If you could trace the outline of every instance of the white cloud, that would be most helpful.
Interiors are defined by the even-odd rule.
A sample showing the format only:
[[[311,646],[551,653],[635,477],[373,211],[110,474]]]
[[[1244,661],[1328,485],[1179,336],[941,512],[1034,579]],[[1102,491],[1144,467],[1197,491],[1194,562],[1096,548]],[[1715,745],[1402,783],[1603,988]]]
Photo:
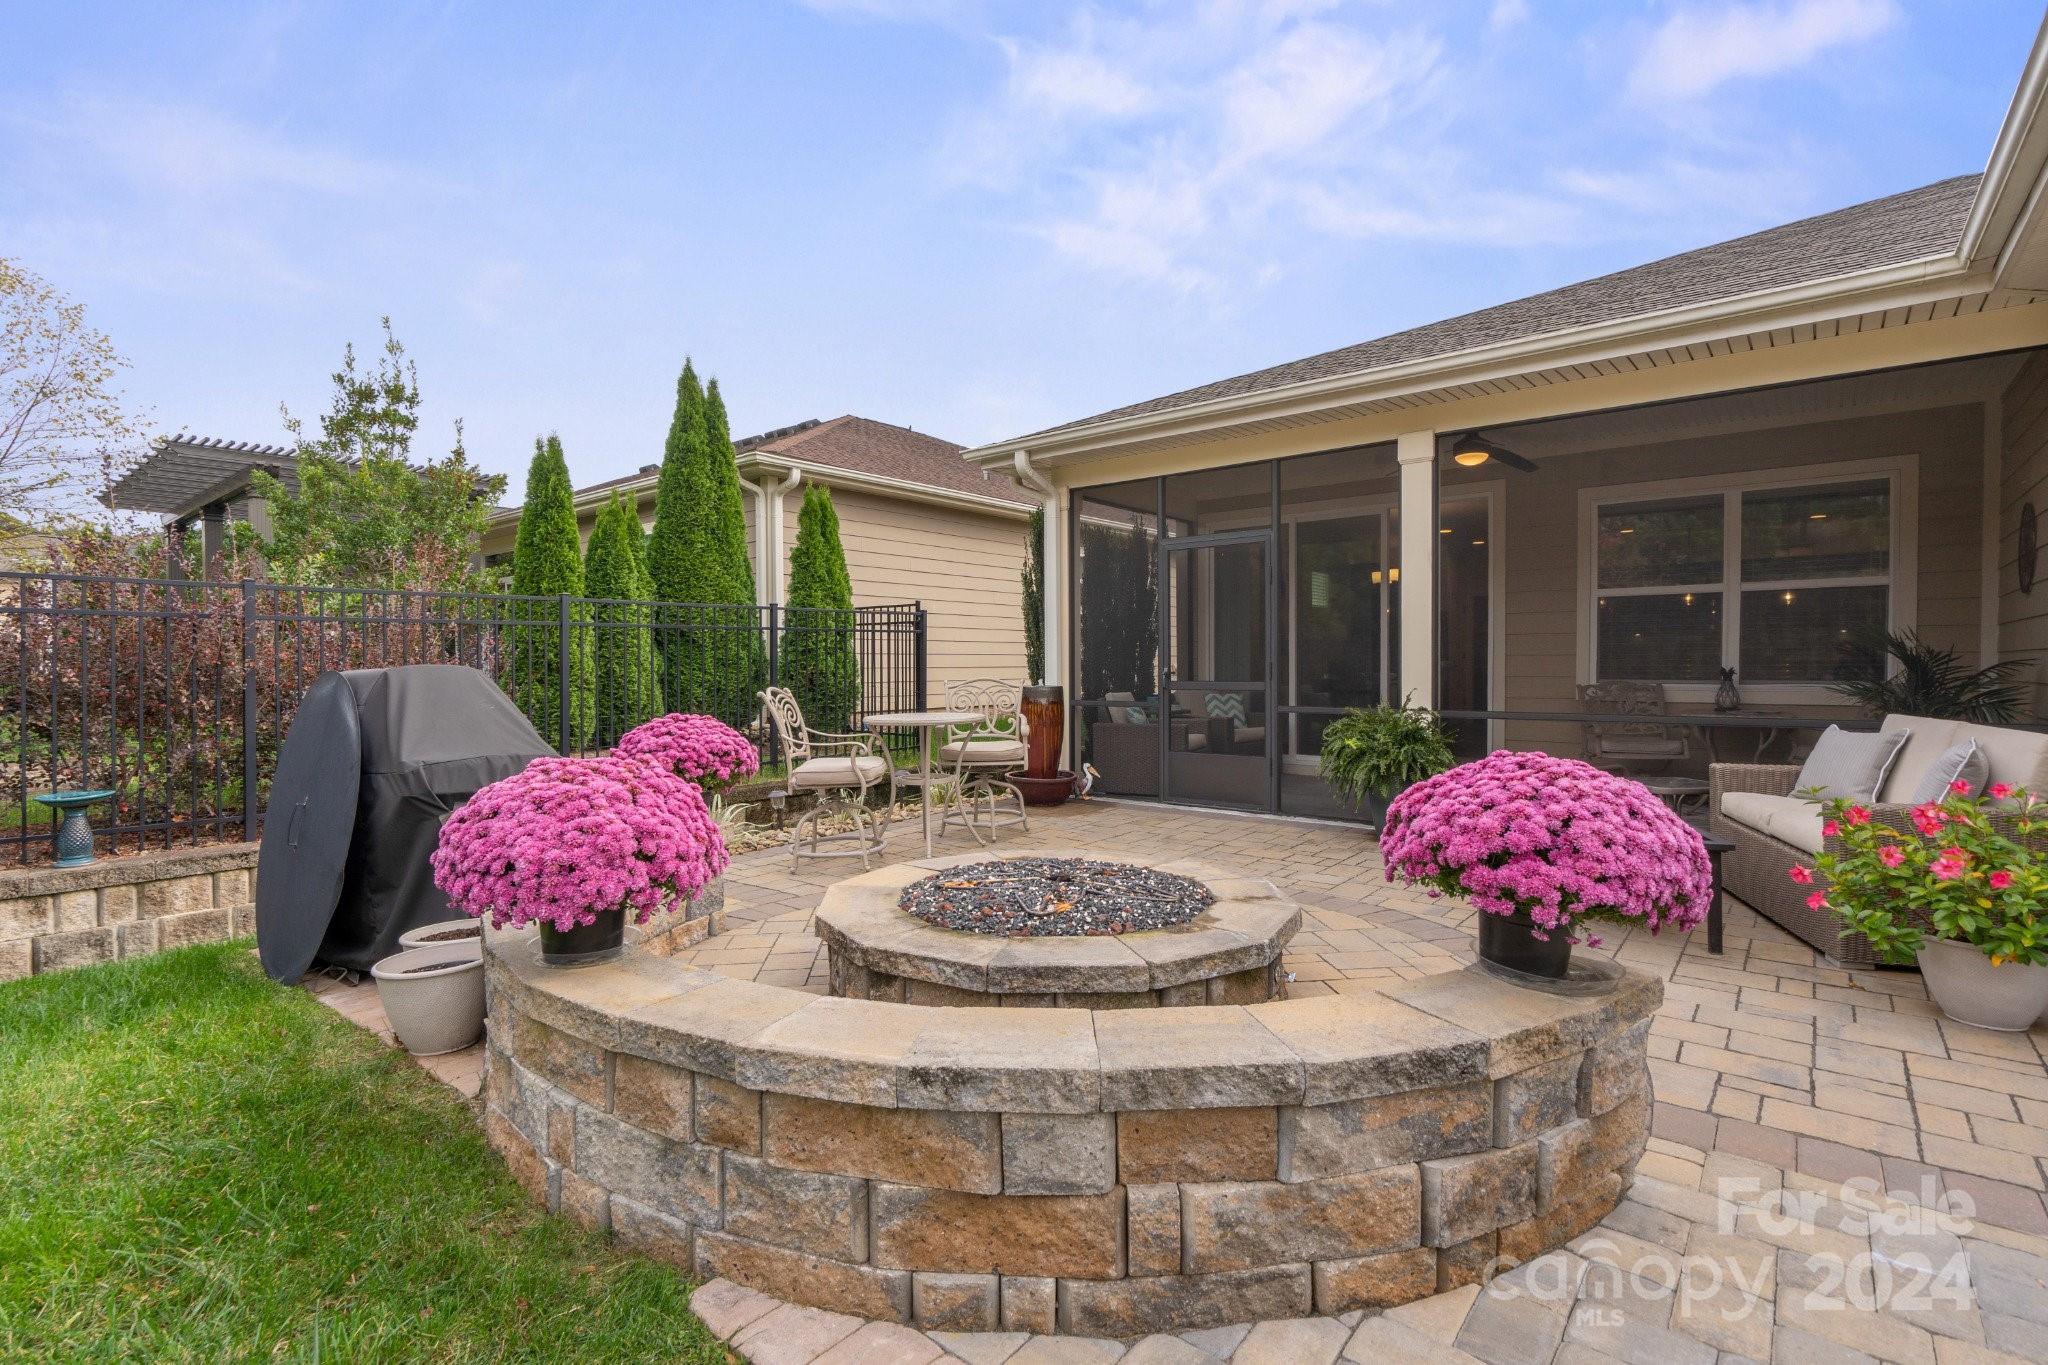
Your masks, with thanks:
[[[128,100],[93,99],[73,101],[51,130],[84,143],[136,183],[185,194],[206,195],[269,188],[343,196],[364,196],[392,189],[403,177],[394,165],[337,149],[296,143],[273,129],[240,122],[196,106]]]
[[[1499,33],[1524,23],[1530,16],[1530,6],[1527,0],[1495,0],[1488,17],[1486,26],[1489,33]]]
[[[1783,73],[1802,66],[1827,49],[1875,37],[1901,18],[1896,0],[1779,0],[1775,3],[1697,5],[1677,10],[1652,33],[1628,77],[1629,93],[1638,102],[1653,103],[1702,97],[1730,80]]]

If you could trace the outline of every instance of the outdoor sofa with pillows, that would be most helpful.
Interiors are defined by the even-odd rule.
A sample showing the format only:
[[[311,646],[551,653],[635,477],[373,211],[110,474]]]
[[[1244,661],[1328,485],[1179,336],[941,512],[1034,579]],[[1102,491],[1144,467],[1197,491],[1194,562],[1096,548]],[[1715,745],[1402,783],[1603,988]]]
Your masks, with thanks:
[[[1796,863],[1809,866],[1830,840],[1823,837],[1821,806],[1795,793],[1814,786],[1870,804],[1875,818],[1911,836],[1910,807],[1942,796],[1957,777],[1970,782],[1977,793],[1996,781],[2048,794],[2048,734],[1907,715],[1889,715],[1878,732],[1852,733],[1830,727],[1804,765],[1714,764],[1709,767],[1711,829],[1735,845],[1723,858],[1724,890],[1822,952],[1848,966],[1874,966],[1875,957],[1865,936],[1846,932],[1831,910],[1810,910],[1805,902],[1814,889],[1826,889],[1824,877],[1808,887],[1791,881],[1790,870]]]

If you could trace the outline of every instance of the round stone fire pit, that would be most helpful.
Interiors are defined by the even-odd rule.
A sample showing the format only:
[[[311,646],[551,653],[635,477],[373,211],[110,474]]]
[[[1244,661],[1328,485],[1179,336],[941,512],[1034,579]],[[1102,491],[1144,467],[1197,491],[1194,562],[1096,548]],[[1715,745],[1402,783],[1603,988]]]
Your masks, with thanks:
[[[1033,852],[992,859],[977,854],[920,866],[887,868],[843,881],[828,891],[816,915],[815,931],[827,945],[834,996],[933,1005],[1021,1005],[1102,1008],[1262,1003],[1283,998],[1280,955],[1301,924],[1300,910],[1264,881],[1237,877],[1184,860],[1110,861],[1070,854]]]

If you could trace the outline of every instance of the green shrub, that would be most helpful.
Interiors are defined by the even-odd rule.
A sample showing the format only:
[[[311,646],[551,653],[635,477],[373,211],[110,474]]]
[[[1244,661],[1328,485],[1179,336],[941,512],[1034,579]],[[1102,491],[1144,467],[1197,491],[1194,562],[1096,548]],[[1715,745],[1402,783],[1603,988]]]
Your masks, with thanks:
[[[1326,727],[1321,745],[1320,776],[1333,790],[1357,803],[1384,802],[1414,783],[1449,769],[1455,761],[1450,735],[1435,712],[1419,708],[1381,706],[1367,709],[1352,708]]]
[[[571,691],[568,735],[561,734],[561,632],[558,602],[540,601],[520,604],[516,609],[536,623],[511,630],[511,694],[544,737],[561,751],[570,752],[588,738],[594,722],[591,645],[588,608],[579,602],[572,610],[568,678]],[[559,437],[537,438],[516,535],[513,563],[513,594],[525,597],[584,597],[583,565],[571,485]]]
[[[651,625],[653,588],[641,551],[639,521],[635,505],[616,492],[595,521],[584,563],[585,591],[592,603],[596,743],[609,748],[625,731],[663,711]]]
[[[791,563],[791,579],[782,650],[781,677],[795,695],[808,725],[815,729],[847,732],[861,699],[861,688],[850,578],[840,540],[838,520],[829,491],[819,484],[806,486]]]

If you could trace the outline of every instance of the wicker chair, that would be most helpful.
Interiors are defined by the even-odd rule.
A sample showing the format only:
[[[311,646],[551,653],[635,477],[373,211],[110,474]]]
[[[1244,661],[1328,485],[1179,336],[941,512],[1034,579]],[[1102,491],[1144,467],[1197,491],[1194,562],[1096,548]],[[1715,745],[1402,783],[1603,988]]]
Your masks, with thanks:
[[[1008,778],[1026,764],[1028,724],[1021,711],[1021,685],[1003,680],[986,678],[947,683],[945,691],[947,709],[980,713],[980,722],[946,728],[937,756],[941,765],[950,769],[953,791],[941,822],[941,833],[957,817],[979,843],[992,841],[998,828],[1014,825],[1029,829],[1022,793]]]
[[[1846,931],[1841,920],[1829,910],[1810,910],[1805,902],[1814,890],[1827,890],[1826,879],[1817,874],[1813,886],[1794,883],[1788,874],[1794,865],[1811,866],[1818,851],[1842,852],[1841,839],[1821,833],[1818,807],[1793,801],[1800,767],[1793,765],[1715,763],[1709,767],[1711,829],[1734,845],[1723,857],[1724,891],[1845,967],[1869,967],[1878,963],[1867,937]],[[1909,730],[1911,737],[1892,768],[1872,807],[1874,819],[1914,839],[1910,796],[1932,760],[1952,743],[1974,738],[1991,762],[1989,779],[2041,791],[2048,776],[2048,735],[1895,714],[1884,719],[1884,730]],[[1992,822],[2011,838],[2018,834],[2010,818],[1993,814]],[[1774,799],[1741,803],[1740,794]]]
[[[869,790],[887,783],[890,791],[889,809],[894,810],[895,794],[892,766],[887,757],[876,753],[874,735],[817,731],[807,725],[794,695],[787,688],[771,687],[758,694],[764,711],[779,740],[788,769],[786,784],[791,791],[817,792],[821,798],[798,818],[791,834],[792,866],[802,858],[860,857],[866,870],[870,855],[882,849],[885,823],[866,807]],[[821,822],[830,815],[843,812],[852,815],[852,829],[838,833],[821,833]]]

